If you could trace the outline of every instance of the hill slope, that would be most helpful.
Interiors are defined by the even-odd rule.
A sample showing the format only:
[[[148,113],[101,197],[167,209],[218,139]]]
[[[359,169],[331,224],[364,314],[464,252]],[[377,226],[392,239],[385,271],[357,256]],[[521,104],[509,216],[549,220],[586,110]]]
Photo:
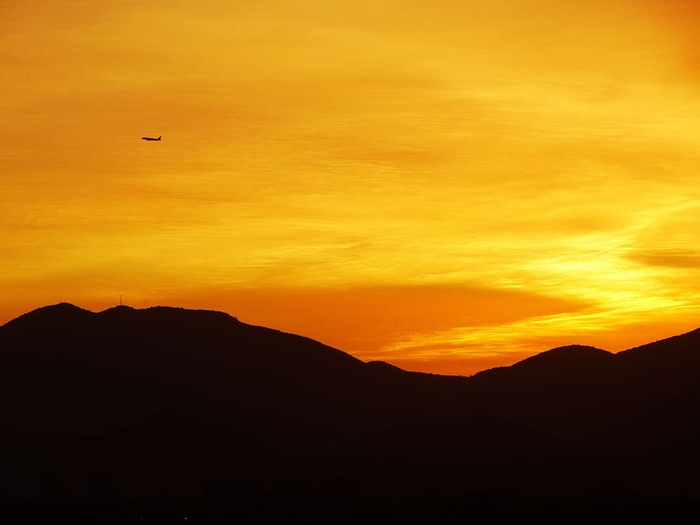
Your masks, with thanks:
[[[163,307],[136,310],[122,305],[96,314],[66,303],[34,310],[0,327],[0,411],[4,430],[0,435],[0,497],[11,509],[34,508],[107,509],[114,515],[162,505],[165,497],[171,510],[187,504],[218,518],[260,521],[264,512],[279,516],[278,521],[326,522],[342,506],[346,522],[367,522],[368,514],[419,522],[439,508],[449,508],[456,522],[498,509],[531,510],[545,504],[591,504],[597,494],[636,494],[635,498],[652,498],[657,507],[661,498],[699,497],[696,417],[700,401],[697,377],[700,335],[698,331],[615,354],[589,347],[573,346],[550,350],[509,367],[487,371],[469,378],[410,373],[382,363],[364,363],[343,352],[301,336],[245,324],[224,313]]]

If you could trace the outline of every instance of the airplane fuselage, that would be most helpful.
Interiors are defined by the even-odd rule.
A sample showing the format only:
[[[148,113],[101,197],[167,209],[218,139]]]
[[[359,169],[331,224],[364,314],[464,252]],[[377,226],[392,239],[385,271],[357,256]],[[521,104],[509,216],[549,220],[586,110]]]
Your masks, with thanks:
[[[156,137],[158,138],[144,136],[143,138],[142,136],[142,140],[149,141],[159,141],[161,140],[161,136]]]

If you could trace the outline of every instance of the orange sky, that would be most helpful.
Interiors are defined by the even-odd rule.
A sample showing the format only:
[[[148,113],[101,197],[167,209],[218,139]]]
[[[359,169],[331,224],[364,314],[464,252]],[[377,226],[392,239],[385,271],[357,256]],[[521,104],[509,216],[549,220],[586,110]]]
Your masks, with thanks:
[[[469,374],[563,344],[586,343],[614,351],[700,327],[700,71],[699,8],[681,0],[613,0],[593,3],[558,0],[333,0],[121,0],[0,0],[0,324],[36,307],[65,300],[92,310],[106,309],[120,300],[139,308],[159,304],[224,310],[244,321],[308,335],[365,359],[382,359],[412,370]],[[140,141],[142,135],[163,135],[160,144]]]

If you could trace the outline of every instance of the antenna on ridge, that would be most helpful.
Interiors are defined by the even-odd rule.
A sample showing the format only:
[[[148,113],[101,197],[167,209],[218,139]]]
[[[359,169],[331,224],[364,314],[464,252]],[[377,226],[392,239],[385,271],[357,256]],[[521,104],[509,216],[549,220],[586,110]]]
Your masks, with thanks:
[[[123,304],[122,300],[122,296],[120,293],[120,303],[119,303],[121,307]]]

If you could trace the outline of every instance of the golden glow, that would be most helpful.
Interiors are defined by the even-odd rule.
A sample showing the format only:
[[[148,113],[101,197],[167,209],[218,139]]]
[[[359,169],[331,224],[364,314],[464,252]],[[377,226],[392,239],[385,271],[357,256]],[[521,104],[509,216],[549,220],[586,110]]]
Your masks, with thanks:
[[[467,374],[563,344],[584,343],[617,350],[698,327],[700,286],[700,185],[700,48],[693,23],[700,11],[681,0],[619,0],[597,3],[556,0],[433,1],[363,0],[267,0],[133,1],[30,0],[0,3],[0,113],[4,118],[0,133],[0,323],[33,308],[62,300],[100,311],[116,303],[120,294],[135,307],[163,304],[225,310],[245,321],[309,335],[366,359],[383,359],[408,369]],[[161,143],[142,142],[142,135],[164,135]]]

